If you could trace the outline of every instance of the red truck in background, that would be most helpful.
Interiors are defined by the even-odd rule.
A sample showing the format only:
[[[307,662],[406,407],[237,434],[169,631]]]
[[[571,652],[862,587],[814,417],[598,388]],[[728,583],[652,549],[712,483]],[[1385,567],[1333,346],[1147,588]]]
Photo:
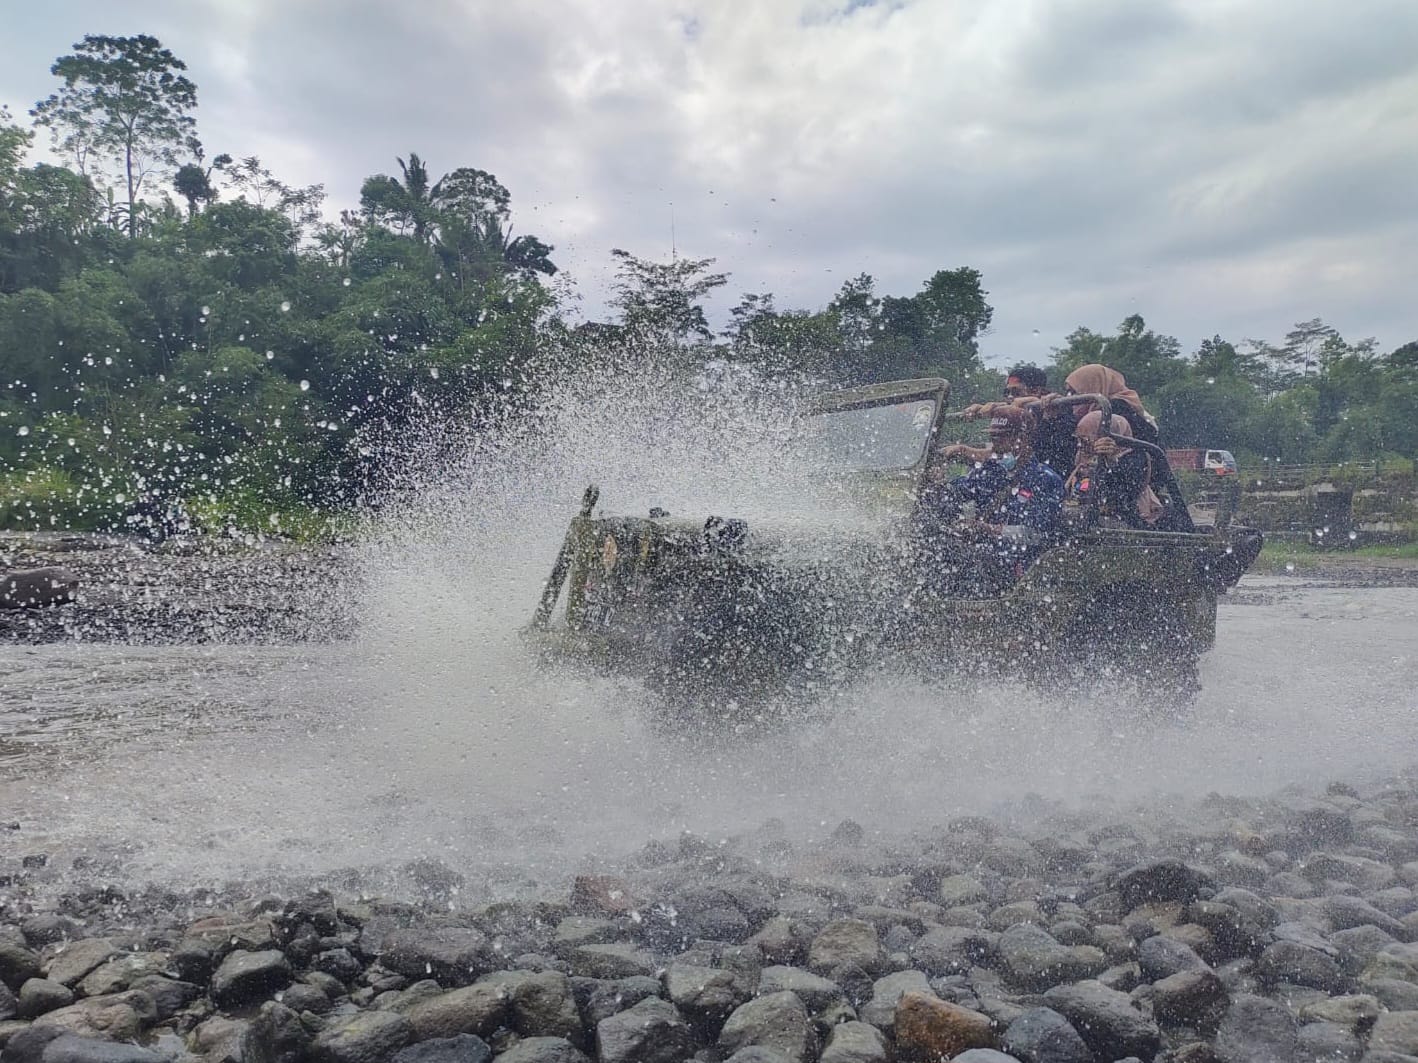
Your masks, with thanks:
[[[1189,471],[1211,473],[1221,476],[1237,474],[1238,468],[1236,461],[1230,451],[1215,449],[1188,448],[1166,450],[1167,460],[1173,471]]]

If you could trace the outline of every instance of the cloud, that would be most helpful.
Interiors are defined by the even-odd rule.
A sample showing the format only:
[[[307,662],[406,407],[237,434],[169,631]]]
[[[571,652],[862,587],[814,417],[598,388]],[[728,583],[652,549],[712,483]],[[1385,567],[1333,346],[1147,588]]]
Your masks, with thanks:
[[[1418,312],[1406,290],[1418,265],[1418,55],[1418,7],[1405,0],[1294,5],[1277,0],[894,0],[788,0],[751,6],[720,0],[554,0],[522,5],[439,0],[404,6],[369,0],[148,1],[117,27],[110,5],[78,0],[31,12],[0,48],[0,98],[25,104],[49,91],[48,62],[85,32],[154,32],[187,61],[201,91],[200,126],[210,150],[259,155],[289,182],[327,184],[333,206],[353,204],[362,179],[416,150],[437,174],[464,164],[494,171],[512,191],[516,225],[557,245],[556,260],[579,279],[589,314],[601,311],[615,246],[648,256],[713,256],[734,275],[718,313],[746,290],[775,292],[780,306],[820,307],[849,276],[871,271],[884,292],[910,293],[938,268],[980,267],[997,309],[992,358],[1041,357],[1078,323],[1105,329],[1134,311],[1190,346],[1209,334],[1279,336],[1293,321],[1321,314],[1352,336],[1376,334],[1387,347],[1418,336]]]

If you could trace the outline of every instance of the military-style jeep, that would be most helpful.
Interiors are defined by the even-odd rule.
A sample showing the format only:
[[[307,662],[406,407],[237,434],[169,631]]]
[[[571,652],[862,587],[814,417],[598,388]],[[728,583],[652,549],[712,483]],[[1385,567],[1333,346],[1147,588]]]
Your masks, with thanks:
[[[1150,707],[1188,702],[1198,689],[1198,658],[1214,641],[1218,594],[1237,582],[1261,549],[1260,534],[1231,524],[1235,500],[1224,501],[1194,532],[1134,531],[1100,514],[1094,502],[1069,505],[1061,529],[1041,544],[1034,562],[1003,593],[974,597],[942,576],[941,532],[918,519],[942,432],[950,418],[947,381],[923,378],[833,392],[819,398],[802,424],[824,475],[836,476],[857,503],[852,519],[833,524],[741,521],[732,517],[673,518],[659,508],[642,517],[597,515],[598,489],[587,488],[526,634],[548,654],[643,679],[668,705],[731,721],[883,669],[957,677],[995,674],[1046,684],[1110,675],[1140,686],[1140,700]],[[1154,475],[1173,484],[1173,504],[1185,507],[1161,450],[1128,439],[1154,456]],[[1071,396],[1059,402],[1087,404],[1111,413],[1103,396]],[[564,624],[552,617],[566,585]]]

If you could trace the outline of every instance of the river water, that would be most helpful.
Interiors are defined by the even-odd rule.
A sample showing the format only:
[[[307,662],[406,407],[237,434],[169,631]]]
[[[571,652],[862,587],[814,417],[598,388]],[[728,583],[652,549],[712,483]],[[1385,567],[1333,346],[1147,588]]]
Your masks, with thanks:
[[[1292,577],[1250,577],[1221,604],[1218,644],[1203,666],[1204,692],[1190,719],[1158,726],[1112,694],[1044,698],[1015,689],[953,690],[903,679],[844,691],[818,714],[784,730],[714,740],[650,727],[641,691],[602,679],[540,671],[517,639],[511,614],[467,609],[452,569],[415,588],[402,580],[373,595],[379,615],[356,640],[321,645],[141,647],[75,643],[0,647],[0,848],[9,858],[43,852],[58,878],[74,863],[132,879],[193,884],[297,875],[376,874],[422,857],[441,861],[487,893],[526,890],[688,829],[711,838],[778,819],[801,837],[823,836],[847,816],[872,830],[905,831],[968,811],[1023,815],[1036,798],[1096,808],[1166,807],[1214,792],[1250,795],[1403,771],[1418,761],[1418,729],[1413,676],[1418,673],[1418,588],[1345,588]],[[528,601],[526,575],[509,574],[506,588],[480,586],[481,600]]]

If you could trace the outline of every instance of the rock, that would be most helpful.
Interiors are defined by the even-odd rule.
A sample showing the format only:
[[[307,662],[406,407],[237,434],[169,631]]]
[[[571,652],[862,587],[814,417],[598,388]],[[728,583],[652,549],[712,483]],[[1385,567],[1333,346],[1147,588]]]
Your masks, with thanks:
[[[230,1019],[224,1016],[216,1016],[201,1023],[192,1032],[188,1040],[191,1048],[208,1063],[246,1063],[250,1049],[249,1042],[250,1022]]]
[[[40,1063],[43,1051],[46,1045],[56,1039],[67,1035],[67,1031],[57,1027],[5,1023],[5,1026],[15,1025],[22,1028],[12,1031],[0,1044],[0,1057],[7,1063]]]
[[[439,1038],[448,1038],[464,1033],[486,1036],[494,1032],[503,1022],[508,1010],[508,1000],[500,985],[482,983],[451,990],[413,1005],[406,1011],[417,1041]]]
[[[77,988],[82,996],[100,996],[122,991],[131,987],[134,982],[149,975],[160,974],[169,968],[170,956],[164,952],[125,952],[100,965],[81,979]]]
[[[615,979],[633,977],[652,977],[658,973],[659,965],[654,956],[634,946],[622,944],[600,944],[577,947],[570,956],[573,973],[581,976],[602,979]]]
[[[947,908],[975,904],[988,900],[988,893],[982,883],[972,876],[963,874],[946,876],[941,881],[937,891],[937,902]]]
[[[409,1019],[395,1012],[381,1011],[363,1011],[333,1019],[315,1036],[309,1053],[313,1063],[384,1063],[415,1038],[415,1030]]]
[[[1101,950],[1088,946],[1065,947],[1040,927],[1028,924],[1019,924],[1008,929],[999,937],[998,950],[1006,972],[1012,981],[1024,988],[1040,990],[1065,982],[1096,975],[1106,969],[1107,961]]]
[[[53,912],[42,912],[21,920],[20,927],[25,942],[31,949],[38,949],[48,945],[55,944],[77,935],[79,931],[77,925],[73,921]]]
[[[313,970],[328,974],[343,983],[352,982],[363,973],[363,967],[347,948],[339,948],[320,951],[312,959],[310,965]]]
[[[1360,979],[1366,983],[1376,979],[1394,979],[1418,984],[1418,944],[1405,944],[1399,943],[1382,947],[1365,968]]]
[[[134,982],[131,988],[136,991],[141,991],[153,1000],[156,1011],[156,1022],[164,1022],[186,1007],[202,994],[201,988],[194,984],[157,975],[149,975]]]
[[[251,1055],[270,1063],[303,1063],[312,1039],[311,1033],[306,1029],[297,1013],[291,1008],[282,1003],[267,1001],[261,1007],[257,1015],[251,1022],[246,1043]]]
[[[283,988],[292,981],[292,970],[284,954],[278,950],[255,952],[235,950],[226,956],[212,977],[210,990],[213,1000],[219,1007],[230,1008],[265,998],[275,991]]]
[[[1003,1049],[1023,1063],[1093,1063],[1093,1052],[1065,1017],[1049,1008],[1031,1008],[1009,1025],[1002,1040]]]
[[[413,979],[432,978],[446,986],[466,986],[498,965],[485,933],[471,927],[442,927],[429,929],[396,929],[385,934],[380,945],[379,962],[392,971]]]
[[[1335,930],[1343,930],[1365,925],[1375,926],[1399,940],[1403,940],[1407,935],[1406,929],[1401,922],[1384,913],[1361,898],[1341,895],[1327,897],[1323,903],[1323,910]]]
[[[23,570],[13,570],[0,576],[0,608],[19,609],[55,605],[73,601],[80,582],[78,576],[70,570],[58,566]]]
[[[1143,980],[1154,982],[1184,971],[1206,970],[1210,967],[1192,948],[1174,939],[1159,934],[1145,939],[1138,947],[1137,960]]]
[[[278,994],[278,998],[281,1003],[298,1013],[306,1011],[319,1015],[324,1014],[331,1010],[332,1002],[325,992],[314,986],[302,983],[295,983]]]
[[[1301,1022],[1326,1022],[1352,1029],[1367,1030],[1380,1013],[1380,1002],[1375,996],[1361,994],[1333,997],[1301,1007],[1300,1016]]]
[[[1171,1026],[1186,1026],[1196,1028],[1213,1028],[1229,1002],[1229,994],[1220,977],[1208,968],[1178,972],[1154,983],[1152,987],[1152,1002],[1153,1012],[1159,1022]]]
[[[955,1057],[953,1063],[1022,1063],[1015,1056],[1006,1054],[992,1049],[976,1048],[967,1051]]]
[[[255,952],[269,950],[277,945],[274,922],[266,917],[253,919],[227,911],[195,921],[187,927],[179,948],[200,947],[213,953],[219,958],[234,949]]]
[[[570,908],[577,913],[610,916],[627,914],[639,907],[628,885],[624,880],[609,875],[579,875],[574,879],[570,901]]]
[[[1203,888],[1212,888],[1214,884],[1206,874],[1175,859],[1162,859],[1139,864],[1122,873],[1114,884],[1126,910],[1145,903],[1174,901],[1185,902],[1196,900]]]
[[[18,1013],[19,1005],[17,997],[4,983],[0,981],[0,1021],[13,1020]]]
[[[85,938],[56,948],[48,962],[45,974],[46,978],[70,987],[76,986],[83,977],[121,951],[110,941],[103,938]],[[4,953],[0,950],[0,964],[4,963]],[[39,972],[37,964],[31,976],[37,976]],[[0,967],[0,975],[5,968]]]
[[[586,1025],[594,1029],[601,1020],[628,1009],[648,998],[662,996],[663,987],[659,980],[646,977],[635,977],[627,979],[604,981],[585,979],[573,979],[573,989],[577,994],[578,1003]],[[577,988],[578,982],[582,988]]]
[[[666,1001],[651,997],[630,1008],[600,1021],[596,1028],[597,1057],[600,1063],[678,1063],[692,1052],[691,1030],[673,1006]]]
[[[887,1063],[889,1056],[888,1044],[884,1035],[872,1025],[857,1021],[848,1021],[832,1027],[828,1042],[819,1059],[819,1063]]]
[[[68,1006],[48,1012],[34,1020],[35,1024],[61,1027],[67,1031],[86,1037],[94,1037],[112,1040],[133,1040],[147,1026],[156,1020],[156,1007],[151,997],[144,993],[132,990],[109,996],[84,999]]]
[[[1137,1010],[1128,996],[1110,989],[1095,981],[1083,981],[1073,985],[1057,986],[1044,993],[1044,1004],[1060,1013],[1070,1022],[1096,1054],[1110,1060],[1132,1055],[1149,1060],[1156,1054],[1160,1041],[1160,1032],[1156,1024]]]
[[[69,988],[60,983],[46,979],[30,978],[21,986],[15,1014],[24,1019],[31,1019],[46,1013],[69,1005],[74,1002],[74,994]]]
[[[839,966],[853,964],[873,975],[880,974],[884,968],[886,958],[876,929],[871,923],[856,919],[845,919],[830,923],[813,938],[809,952],[808,967],[815,973],[824,974]]]
[[[1318,950],[1289,941],[1276,941],[1263,951],[1256,964],[1256,975],[1266,984],[1273,985],[1283,982],[1330,991],[1340,990],[1344,985],[1345,979],[1334,959]]]
[[[926,932],[911,945],[909,952],[912,963],[932,977],[967,972],[973,967],[981,964],[993,955],[998,936],[989,932],[963,927],[936,927]]]
[[[1393,1011],[1418,1010],[1418,984],[1394,979],[1376,979],[1365,983],[1365,988],[1380,1001],[1384,1008]]]
[[[789,1057],[776,1049],[760,1046],[749,1046],[734,1052],[724,1063],[791,1063]]]
[[[747,994],[739,991],[733,972],[717,968],[672,963],[665,972],[664,982],[669,999],[691,1022],[716,1026],[747,999]]]
[[[731,1053],[750,1045],[777,1049],[791,1060],[800,1062],[810,1059],[815,1049],[815,1037],[810,1019],[803,1003],[793,992],[780,992],[757,998],[738,1007],[725,1022],[718,1038],[718,1048]]]
[[[1330,936],[1330,942],[1338,951],[1340,968],[1349,974],[1356,974],[1362,971],[1382,949],[1396,941],[1393,937],[1378,927],[1362,926],[1336,932]]]
[[[895,1013],[901,998],[908,992],[918,992],[936,996],[925,974],[921,971],[909,970],[885,976],[874,983],[870,1000],[860,1008],[860,1019],[873,1025],[889,1035],[893,1033]]]
[[[815,1015],[835,1006],[845,1003],[846,996],[842,987],[832,980],[818,976],[799,968],[783,966],[770,966],[762,970],[758,990],[759,994],[766,995],[783,992],[791,992],[797,995],[809,1012]]]
[[[1242,995],[1235,998],[1220,1025],[1215,1042],[1216,1054],[1221,1063],[1274,1063],[1292,1058],[1297,1041],[1297,1030],[1294,1018],[1282,1005],[1258,996]]]
[[[1390,1011],[1379,1015],[1371,1031],[1368,1042],[1370,1050],[1381,1050],[1418,1056],[1418,1011]]]
[[[40,1056],[41,1063],[163,1063],[163,1057],[152,1050],[135,1045],[79,1036],[74,1034],[64,1034],[45,1045]]]
[[[559,922],[553,934],[551,945],[553,952],[562,957],[567,957],[576,949],[586,945],[614,943],[621,935],[616,923],[604,918],[587,916],[569,916]]]
[[[453,1037],[428,1040],[407,1046],[394,1055],[389,1063],[490,1063],[493,1057],[492,1050],[484,1040],[470,1034],[460,1034]]]
[[[511,1027],[524,1038],[562,1038],[579,1045],[584,1042],[585,1033],[569,979],[559,972],[495,972],[479,980],[479,985],[492,984],[501,987],[508,998]]]
[[[568,1040],[558,1037],[533,1037],[524,1039],[497,1057],[499,1063],[590,1063],[588,1057],[578,1048]]]
[[[793,966],[806,958],[809,942],[799,927],[786,917],[777,916],[767,920],[757,933],[748,938],[746,944],[759,948],[765,964]]]
[[[951,1059],[971,1048],[996,1048],[997,1042],[990,1019],[979,1012],[942,1000],[930,993],[908,992],[900,999],[895,1016],[895,1041],[899,1055],[905,1059],[928,1060]]]
[[[1364,1051],[1363,1044],[1351,1029],[1325,1022],[1317,1022],[1299,1027],[1292,1063],[1357,1063]]]
[[[22,943],[24,938],[18,941],[0,935],[0,982],[14,991],[18,991],[26,980],[41,976],[41,963],[39,955]]]

